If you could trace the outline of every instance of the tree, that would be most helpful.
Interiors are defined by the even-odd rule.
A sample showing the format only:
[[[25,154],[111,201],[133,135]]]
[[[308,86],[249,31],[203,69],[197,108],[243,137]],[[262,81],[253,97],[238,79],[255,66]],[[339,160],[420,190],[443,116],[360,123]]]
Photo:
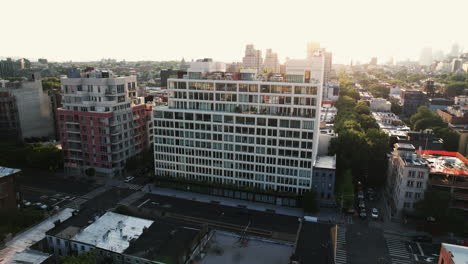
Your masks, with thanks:
[[[402,108],[400,104],[394,101],[391,101],[391,112],[397,115],[398,115],[402,112]]]
[[[50,77],[42,80],[42,86],[44,91],[55,89],[60,89],[60,79],[59,79],[55,77]]]
[[[467,89],[468,89],[468,84],[465,82],[452,82],[446,86],[445,91],[446,95],[450,97],[454,97],[455,96],[464,94],[464,90]]]
[[[357,113],[360,114],[370,115],[371,114],[370,109],[367,104],[363,102],[360,102],[356,104],[353,110]]]
[[[96,255],[94,250],[92,251],[90,251],[82,253],[77,256],[64,256],[60,257],[60,261],[64,264],[95,264],[96,262]]]
[[[340,96],[336,103],[336,106],[338,110],[346,111],[349,110],[353,109],[356,105],[355,100],[349,96],[343,95],[344,96]]]
[[[445,126],[445,125],[441,118],[436,114],[432,112],[425,106],[422,106],[418,108],[418,112],[412,116],[411,116],[410,120],[413,130],[417,131],[426,129],[428,128],[441,127]]]
[[[341,177],[338,178],[337,187],[337,192],[336,196],[338,201],[342,206],[344,208],[353,208],[354,206],[354,189],[353,178],[352,174],[350,170],[346,170]]]
[[[35,144],[27,147],[26,150],[27,152],[26,156],[26,160],[28,164],[28,167],[55,170],[63,166],[63,151],[55,146],[53,145],[47,145]]]
[[[89,168],[85,170],[85,174],[89,177],[91,177],[95,176],[95,169],[93,168]]]
[[[303,194],[302,201],[303,208],[305,212],[313,214],[317,213],[319,208],[318,209],[317,194],[315,191],[311,190],[311,191],[306,192]]]
[[[458,150],[459,140],[459,135],[454,131],[448,128],[443,128],[439,127],[434,129],[435,135],[443,139],[443,142],[444,150],[451,151],[456,151]]]

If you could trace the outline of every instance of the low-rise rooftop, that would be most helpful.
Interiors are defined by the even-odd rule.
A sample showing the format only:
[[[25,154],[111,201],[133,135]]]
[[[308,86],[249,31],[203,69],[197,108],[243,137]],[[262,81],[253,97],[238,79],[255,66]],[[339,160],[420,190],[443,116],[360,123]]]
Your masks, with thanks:
[[[468,263],[468,247],[457,245],[442,243],[442,247],[443,247],[451,254],[452,258],[454,264],[464,264]]]
[[[0,165],[0,178],[3,177],[17,173],[21,171],[20,169],[9,168],[7,167],[1,167]]]
[[[119,214],[111,212],[107,212],[93,223],[75,235],[72,239],[74,241],[80,242],[96,246],[96,247],[110,251],[120,253],[124,252],[129,246],[131,240],[136,239],[148,228],[155,222],[153,221]]]
[[[336,156],[317,156],[314,167],[317,168],[335,170],[336,168]]]
[[[5,264],[39,264],[44,262],[50,258],[52,256],[49,254],[38,251],[30,249],[25,249],[25,250],[15,253],[15,255]]]
[[[206,252],[203,257],[196,263],[205,264],[216,264],[221,263],[228,264],[241,263],[245,264],[272,263],[285,264],[290,263],[290,258],[294,250],[293,244],[278,241],[274,241],[246,236],[240,236],[233,233],[225,232],[216,230],[211,237],[208,246],[205,250]]]

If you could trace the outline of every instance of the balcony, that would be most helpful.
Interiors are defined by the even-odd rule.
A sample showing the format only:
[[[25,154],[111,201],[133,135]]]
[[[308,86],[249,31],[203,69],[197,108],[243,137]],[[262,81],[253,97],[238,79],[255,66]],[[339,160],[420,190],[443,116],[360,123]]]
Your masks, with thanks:
[[[103,94],[108,95],[115,95],[116,94],[116,90],[105,90],[105,93]]]

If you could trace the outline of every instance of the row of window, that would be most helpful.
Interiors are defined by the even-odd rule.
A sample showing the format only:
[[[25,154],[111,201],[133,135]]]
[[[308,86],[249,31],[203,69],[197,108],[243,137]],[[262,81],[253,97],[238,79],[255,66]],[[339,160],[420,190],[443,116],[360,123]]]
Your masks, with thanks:
[[[239,83],[205,82],[196,82],[176,81],[169,81],[169,89],[185,90],[188,86],[188,90],[215,91],[248,92],[272,93],[279,94],[290,94],[294,92],[294,94],[315,95],[317,94],[317,87],[311,86],[296,85],[294,86],[290,85],[276,84],[273,85],[269,84],[255,84]]]
[[[163,119],[166,121],[176,119],[174,120],[197,121],[234,124],[234,120],[236,124],[261,126],[278,127],[304,129],[309,129],[309,130],[314,128],[314,121],[300,120],[281,119],[273,118],[251,117],[247,117],[241,116],[201,114],[175,112],[161,111],[155,111],[154,114],[155,122],[155,126],[164,126],[164,128],[170,127],[174,127],[172,121],[170,123],[166,123],[156,122]]]

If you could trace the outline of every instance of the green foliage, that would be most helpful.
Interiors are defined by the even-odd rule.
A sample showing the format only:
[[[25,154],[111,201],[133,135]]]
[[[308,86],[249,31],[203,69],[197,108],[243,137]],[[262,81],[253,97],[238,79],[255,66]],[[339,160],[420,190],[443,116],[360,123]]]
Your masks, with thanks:
[[[153,157],[154,153],[153,152],[152,147],[147,150],[142,153],[141,153],[130,158],[126,161],[125,167],[127,171],[133,171],[139,168],[144,167],[150,167],[155,164],[154,163]]]
[[[453,232],[461,234],[466,234],[468,231],[468,223],[465,218],[464,214],[460,210],[452,209],[450,207],[451,200],[450,193],[448,192],[432,190],[425,193],[424,199],[415,204],[416,214],[423,219],[427,219],[429,217],[434,217],[436,222],[442,229],[442,231],[449,232]]]
[[[14,211],[4,212],[0,212],[0,241],[4,239],[4,237],[7,233],[11,233],[15,234],[41,221],[44,217],[43,211],[31,208],[26,208],[28,209]]]
[[[313,214],[317,213],[319,209],[318,207],[317,196],[316,192],[312,191],[308,191],[303,194],[302,201],[303,208],[305,212]]]
[[[89,177],[91,177],[95,176],[95,172],[96,172],[94,168],[89,168],[85,170],[85,174]]]
[[[363,181],[362,176],[364,171],[369,172],[367,181],[373,183],[383,183],[382,168],[385,168],[386,164],[385,158],[389,150],[389,140],[388,135],[378,130],[378,126],[375,120],[371,114],[368,106],[362,102],[356,103],[355,99],[341,94],[336,104],[338,111],[335,121],[334,128],[338,134],[337,138],[332,139],[329,150],[330,155],[337,155],[337,174],[341,175],[344,169],[351,169],[350,173],[356,178],[353,180],[359,180]]]
[[[355,196],[354,192],[353,175],[352,175],[350,170],[346,170],[340,178],[339,183],[337,187],[337,191],[336,196],[339,203],[343,205],[343,208],[354,208],[354,202]]]
[[[60,89],[60,79],[59,79],[55,77],[48,77],[50,78],[43,79],[42,82],[43,89],[44,91],[54,89]]]
[[[449,84],[448,84],[445,89],[445,94],[446,92],[447,96],[453,97],[455,96],[464,94],[464,90],[467,89],[468,89],[468,83],[464,82],[453,82]]]
[[[90,251],[79,254],[78,256],[64,256],[60,257],[60,260],[62,264],[95,264],[96,262],[96,255],[95,251]]]
[[[354,107],[353,111],[359,114],[361,114],[370,115],[371,113],[370,109],[367,104],[363,102],[360,102]]]
[[[13,141],[0,141],[0,163],[4,166],[18,168],[32,168],[56,170],[63,166],[63,151],[52,145],[45,145],[37,144],[29,145]]]
[[[398,102],[392,101],[391,102],[391,112],[397,115],[398,115],[402,112],[402,108],[400,104]]]
[[[442,127],[438,127],[434,129],[435,135],[443,139],[444,143],[443,144],[444,150],[449,151],[458,151],[459,138],[459,134],[458,134],[454,131],[448,128]]]
[[[52,170],[56,170],[62,166],[63,166],[63,152],[59,149],[53,145],[45,145],[35,144],[28,147],[28,153],[26,159],[28,166],[34,168],[39,168]]]
[[[422,130],[429,128],[441,127],[445,126],[445,125],[442,119],[435,113],[431,111],[425,106],[422,106],[418,108],[418,112],[412,116],[411,115],[410,122],[413,130],[417,131]]]

